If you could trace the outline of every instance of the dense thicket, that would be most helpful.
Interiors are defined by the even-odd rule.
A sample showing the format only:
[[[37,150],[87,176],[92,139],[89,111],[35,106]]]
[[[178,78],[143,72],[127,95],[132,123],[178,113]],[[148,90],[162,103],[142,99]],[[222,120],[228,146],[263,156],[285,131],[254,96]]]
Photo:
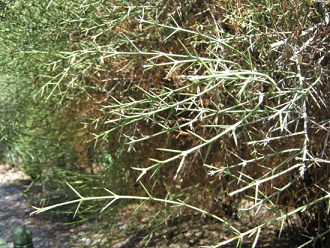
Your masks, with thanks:
[[[329,229],[329,68],[329,4],[324,2],[296,1],[153,1],[107,1],[97,0],[51,1],[2,1],[0,22],[1,82],[1,141],[7,155],[13,154],[20,158],[27,172],[45,185],[61,185],[66,180],[81,192],[99,195],[98,188],[105,187],[119,194],[145,195],[145,189],[135,182],[140,181],[154,197],[179,200],[217,214],[233,233],[232,239],[241,242],[251,234],[258,240],[260,230],[278,225],[278,230],[293,223],[311,239],[300,241],[306,245],[316,242],[325,246]],[[242,218],[261,208],[267,217],[256,221],[251,228],[237,227],[223,219],[235,216]],[[171,216],[173,209],[164,208],[167,215]]]

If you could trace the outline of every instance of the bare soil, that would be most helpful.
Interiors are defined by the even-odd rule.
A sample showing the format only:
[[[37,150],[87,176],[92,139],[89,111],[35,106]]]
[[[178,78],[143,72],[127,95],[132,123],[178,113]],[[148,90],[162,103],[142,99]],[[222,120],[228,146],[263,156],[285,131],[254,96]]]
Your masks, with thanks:
[[[45,215],[35,215],[31,216],[30,214],[34,209],[28,202],[24,196],[23,191],[28,187],[31,182],[26,174],[25,174],[20,170],[9,165],[1,164],[0,167],[0,238],[4,239],[10,247],[13,247],[12,240],[12,235],[15,228],[20,225],[25,225],[31,228],[33,232],[33,242],[35,248],[52,248],[56,247],[67,248],[80,247],[84,242],[88,242],[88,239],[82,237],[84,233],[82,228],[77,228],[73,226],[67,225],[55,220],[51,220]]]
[[[26,225],[33,230],[33,240],[35,248],[48,248],[59,247],[64,248],[87,247],[108,247],[119,248],[142,247],[157,247],[186,248],[190,247],[211,246],[222,240],[228,239],[232,234],[225,225],[209,217],[206,217],[191,211],[187,211],[182,214],[175,217],[164,220],[164,225],[157,230],[153,230],[152,219],[151,217],[158,211],[157,206],[144,206],[137,214],[133,212],[137,206],[136,204],[130,204],[121,209],[120,213],[112,221],[116,223],[109,229],[106,228],[102,231],[92,233],[95,223],[86,223],[79,226],[72,224],[63,224],[63,219],[55,219],[48,214],[36,215],[30,216],[33,208],[26,199],[23,193],[31,182],[27,176],[21,171],[8,165],[0,165],[0,237],[13,247],[12,242],[12,234],[15,227],[22,224]],[[278,239],[278,227],[273,226],[263,230],[263,233],[267,232],[267,235],[262,235],[259,239],[257,247],[296,247],[299,240],[298,236],[295,232],[285,231]],[[260,220],[252,215],[244,218],[239,218],[231,216],[223,216],[241,230],[247,230],[257,224]],[[255,235],[254,235],[241,247],[251,247]],[[236,247],[236,242],[234,242],[221,247]],[[107,221],[103,219],[97,226],[107,225]],[[39,195],[35,188],[33,189],[29,194]],[[111,241],[103,238],[103,234],[109,237],[113,237]],[[148,241],[144,238],[148,236],[150,238]],[[111,230],[111,236],[107,231]],[[261,216],[259,212],[258,218]]]

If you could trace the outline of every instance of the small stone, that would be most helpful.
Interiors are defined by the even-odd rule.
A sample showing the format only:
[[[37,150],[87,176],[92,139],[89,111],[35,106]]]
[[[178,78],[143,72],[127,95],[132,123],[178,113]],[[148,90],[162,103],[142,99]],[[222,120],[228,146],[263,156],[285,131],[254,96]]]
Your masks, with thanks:
[[[117,229],[121,230],[125,230],[128,226],[127,224],[123,224],[117,227],[119,228]]]
[[[82,239],[81,237],[81,241],[84,245],[88,245],[87,246],[91,244],[91,240],[88,238],[83,237]]]
[[[188,243],[191,245],[195,244],[197,242],[193,239],[188,239]]]
[[[203,236],[203,232],[198,232],[193,235],[197,238],[202,238]]]

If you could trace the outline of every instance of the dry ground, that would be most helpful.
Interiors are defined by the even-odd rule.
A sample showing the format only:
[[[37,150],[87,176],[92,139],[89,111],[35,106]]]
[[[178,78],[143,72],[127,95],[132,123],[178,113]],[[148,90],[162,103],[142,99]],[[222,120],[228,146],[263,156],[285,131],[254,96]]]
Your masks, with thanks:
[[[61,220],[52,218],[49,214],[29,216],[33,209],[24,196],[28,195],[33,198],[41,194],[37,187],[30,189],[26,195],[22,192],[28,187],[30,182],[28,177],[21,171],[8,165],[0,165],[0,237],[4,239],[9,243],[12,242],[11,237],[13,230],[17,225],[24,224],[32,228],[34,235],[34,244],[36,248],[47,248],[60,247],[64,248],[83,247],[110,247],[117,248],[142,247],[141,242],[145,236],[152,233],[148,242],[142,242],[147,247],[161,247],[182,248],[205,246],[209,246],[232,236],[226,227],[222,224],[212,219],[190,211],[186,211],[182,216],[165,220],[165,224],[158,230],[152,230],[150,222],[153,221],[147,216],[152,216],[155,212],[159,211],[160,206],[144,206],[140,211],[134,213],[137,204],[131,204],[122,209],[119,215],[115,216],[115,225],[110,229],[112,240],[111,242],[102,238],[104,231],[89,233],[96,226],[92,223],[86,223],[80,226],[69,225],[61,223]],[[278,227],[274,226],[262,231],[268,233],[260,238],[257,247],[296,247],[295,243],[299,240],[298,235],[287,231],[283,233],[280,239],[278,237]],[[258,217],[252,215],[241,218],[225,217],[236,227],[247,230],[260,221],[260,214]],[[243,247],[250,247],[253,241],[252,237]],[[235,242],[222,247],[236,247]],[[106,220],[103,219],[98,225],[107,225]]]

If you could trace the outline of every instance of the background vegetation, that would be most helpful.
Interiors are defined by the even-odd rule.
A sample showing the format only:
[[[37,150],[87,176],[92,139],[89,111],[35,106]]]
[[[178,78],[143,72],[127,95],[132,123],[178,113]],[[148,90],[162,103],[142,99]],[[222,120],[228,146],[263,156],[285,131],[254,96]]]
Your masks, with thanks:
[[[47,0],[11,1],[0,1],[1,105],[0,131],[1,145],[5,157],[21,163],[34,181],[43,185],[44,195],[36,204],[41,205],[40,211],[51,209],[43,206],[58,202],[56,196],[71,198],[66,181],[76,190],[79,202],[104,199],[101,195],[109,195],[103,188],[114,192],[107,199],[135,199],[161,209],[150,213],[145,238],[140,244],[148,245],[159,228],[166,228],[168,222],[189,214],[184,209],[191,209],[210,216],[226,226],[229,234],[218,240],[210,239],[208,245],[220,246],[234,242],[255,246],[265,236],[271,236],[267,230],[274,228],[278,235],[292,228],[301,234],[294,242],[300,247],[311,245],[326,247],[329,242],[329,191],[329,68],[329,2],[300,0],[280,1],[212,1],[181,1],[75,0],[71,1]],[[77,210],[83,221],[92,218],[106,205],[102,217],[119,216],[124,205],[109,205],[103,201],[92,201]],[[255,220],[248,226],[241,224],[251,215]],[[81,195],[93,195],[87,199]],[[119,204],[131,204],[121,200]],[[105,232],[104,238],[111,239]]]

